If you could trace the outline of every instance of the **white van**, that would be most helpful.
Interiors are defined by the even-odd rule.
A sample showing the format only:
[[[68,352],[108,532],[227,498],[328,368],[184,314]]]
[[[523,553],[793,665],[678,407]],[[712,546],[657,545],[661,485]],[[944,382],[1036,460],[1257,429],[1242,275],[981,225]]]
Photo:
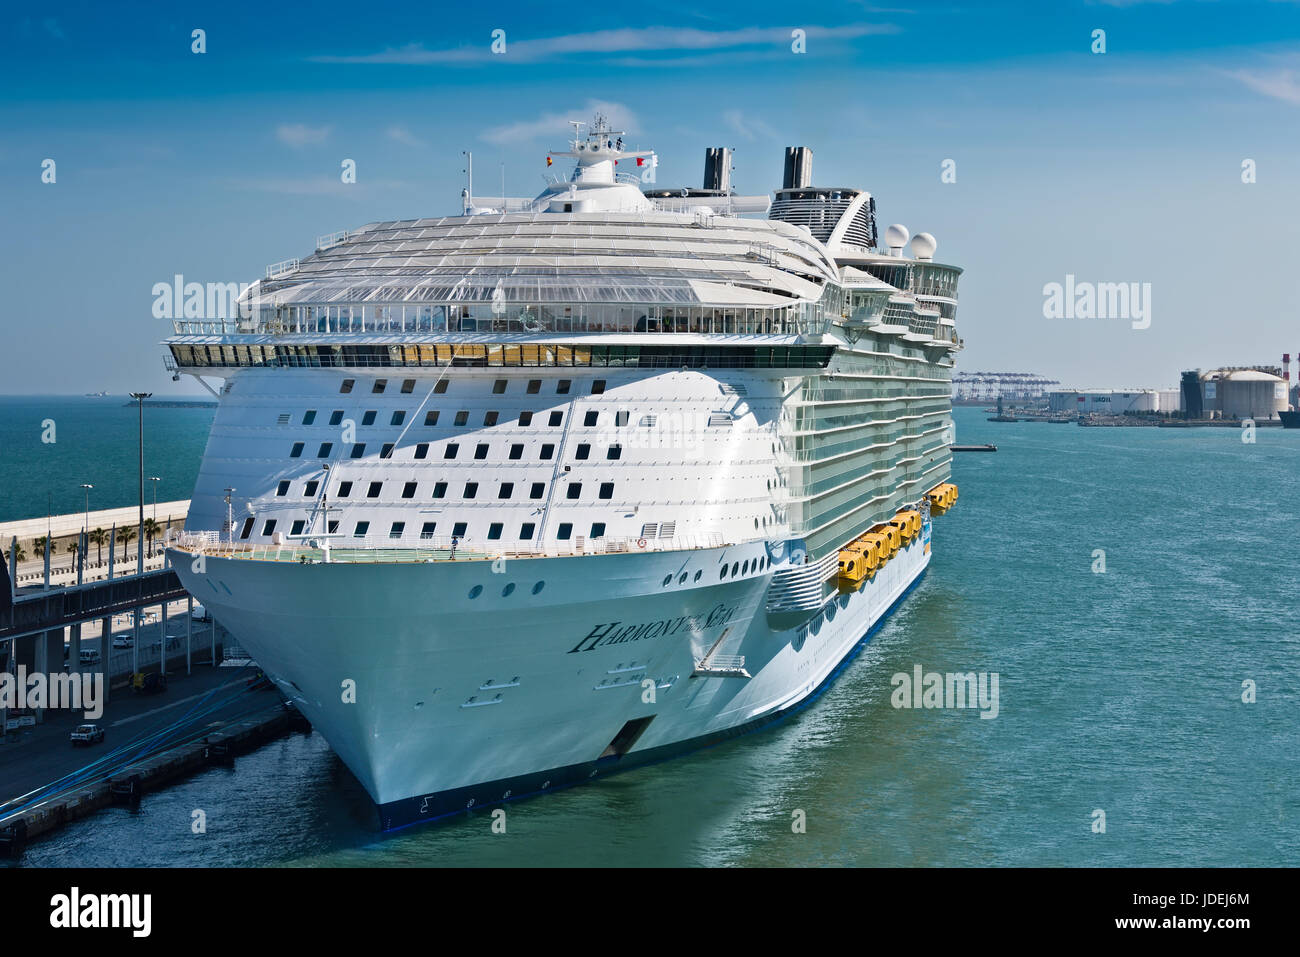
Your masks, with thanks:
[[[101,661],[101,657],[99,651],[94,649],[86,649],[80,651],[80,664],[83,666],[91,666],[98,665]]]
[[[201,604],[196,603],[193,607],[191,615],[194,621],[208,621],[212,619],[209,611]]]

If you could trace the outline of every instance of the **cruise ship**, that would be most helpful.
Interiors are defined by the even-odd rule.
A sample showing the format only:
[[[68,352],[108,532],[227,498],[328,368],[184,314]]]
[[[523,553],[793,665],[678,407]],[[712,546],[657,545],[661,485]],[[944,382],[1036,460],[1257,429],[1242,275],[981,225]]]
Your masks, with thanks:
[[[787,148],[783,187],[770,195],[740,196],[731,187],[730,151],[709,149],[702,188],[663,189],[648,180],[658,161],[599,118],[546,160],[573,166],[532,199],[474,196],[471,176],[458,216],[379,222],[317,239],[313,254],[274,265],[244,293],[234,319],[178,319],[165,342],[174,373],[192,375],[220,398],[183,534],[169,543],[170,560],[184,583],[303,712],[374,799],[381,829],[390,830],[598,778],[758,728],[798,708],[823,688],[921,578],[930,562],[933,518],[952,507],[950,399],[959,268],[934,261],[934,237],[892,225],[878,237],[875,197],[860,188],[812,186],[810,149]]]

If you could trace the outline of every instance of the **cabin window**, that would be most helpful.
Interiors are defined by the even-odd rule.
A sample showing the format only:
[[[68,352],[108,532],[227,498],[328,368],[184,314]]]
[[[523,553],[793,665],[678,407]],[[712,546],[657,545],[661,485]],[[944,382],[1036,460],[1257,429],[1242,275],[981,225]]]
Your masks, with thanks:
[[[302,421],[302,425],[310,425],[314,423],[316,415],[316,410],[309,410],[304,413]]]
[[[410,481],[403,484],[402,497],[406,499],[414,498],[418,482]]]
[[[345,394],[352,392],[355,383],[355,379],[344,379],[341,385],[340,393]]]
[[[453,527],[453,538],[459,538],[465,535],[467,527],[467,523],[463,522],[456,522]]]
[[[291,528],[291,535],[298,536],[302,534],[305,526],[305,520],[301,519],[298,519],[293,521]]]
[[[353,481],[342,481],[339,486],[336,493],[336,497],[345,498],[349,497],[353,486]]]
[[[343,410],[334,410],[331,414],[329,421],[329,425],[339,425],[341,422],[344,414]]]
[[[579,498],[581,493],[582,483],[580,482],[570,482],[566,490],[566,499],[575,500]]]
[[[519,414],[518,424],[522,427],[530,426],[532,421],[533,414],[532,411],[521,411]]]
[[[530,499],[543,499],[545,486],[544,483],[539,482],[535,483],[532,483],[530,491]]]
[[[521,460],[524,447],[522,443],[515,443],[510,446],[509,453],[509,460]]]
[[[413,392],[415,384],[415,379],[403,379],[400,391],[404,394],[409,394]]]
[[[433,498],[444,498],[449,484],[445,481],[440,481],[435,483],[433,491]]]
[[[503,379],[494,380],[493,393],[498,395],[506,393],[507,380]]]
[[[431,539],[434,535],[436,527],[436,522],[424,522],[420,534],[421,539]]]
[[[527,394],[538,394],[540,391],[541,383],[541,379],[530,379],[527,384],[526,391]]]
[[[557,530],[557,540],[570,540],[572,533],[572,523],[565,522],[560,524]]]
[[[489,411],[485,413],[483,423],[484,426],[492,426],[497,425],[499,413],[495,411]]]
[[[603,394],[606,386],[606,380],[598,379],[592,381],[591,394]]]
[[[287,495],[291,484],[288,480],[283,480],[278,483],[276,495],[279,496],[283,496]]]
[[[464,498],[468,499],[472,499],[476,497],[478,486],[478,482],[467,482],[464,489]]]
[[[578,460],[585,460],[589,458],[590,451],[591,447],[589,443],[581,443],[576,447],[575,454],[575,458]]]
[[[369,521],[357,521],[354,531],[354,537],[363,537],[368,533],[369,525]]]
[[[418,443],[415,447],[414,456],[415,460],[419,460],[427,458],[429,447],[429,443]]]
[[[366,446],[365,443],[357,443],[353,445],[349,456],[353,459],[361,459],[364,455]]]
[[[389,535],[390,539],[399,539],[403,536],[405,525],[405,521],[394,521],[391,526]]]
[[[489,540],[500,540],[503,528],[503,523],[498,522],[490,523],[488,537]]]
[[[444,459],[455,459],[458,453],[458,449],[459,447],[457,443],[449,443],[444,450]]]
[[[240,535],[240,539],[247,539],[251,533],[255,521],[253,517],[247,517],[244,523]]]
[[[614,487],[614,482],[604,482],[600,484],[599,493],[599,499],[612,499]]]
[[[540,453],[540,459],[545,460],[550,460],[553,456],[555,447],[554,444],[546,443],[541,446]]]
[[[304,497],[314,497],[319,489],[319,480],[310,480],[305,483],[304,490]]]
[[[520,528],[519,537],[522,540],[531,540],[535,531],[535,523],[530,522],[528,523],[523,523]]]
[[[585,413],[584,422],[584,427],[593,427],[597,425],[599,413],[595,410],[590,410]]]
[[[297,442],[292,445],[290,457],[296,458],[301,456],[304,446],[304,442]]]
[[[567,394],[570,392],[571,384],[571,380],[567,379],[560,379],[557,383],[557,388],[556,390],[557,394]]]
[[[500,487],[498,497],[500,499],[508,499],[512,497],[513,491],[513,482],[503,482]]]
[[[448,380],[444,379],[440,379],[436,384],[434,388],[434,394],[444,394],[447,392],[448,384]]]
[[[549,426],[561,426],[563,419],[563,413],[559,410],[550,412],[548,423]]]
[[[367,493],[367,497],[372,499],[379,498],[381,493],[383,482],[381,481],[374,481],[369,484]]]
[[[488,455],[489,445],[485,443],[481,443],[475,446],[474,460],[485,460]]]
[[[372,388],[372,394],[381,394],[385,391],[387,383],[387,379],[376,379]]]
[[[380,458],[385,459],[391,458],[394,450],[394,443],[383,443],[381,449]]]
[[[426,413],[424,424],[427,427],[432,426],[436,426],[439,416],[438,410],[431,410]]]
[[[374,424],[377,414],[377,410],[368,410],[363,414],[362,425],[365,426],[369,426]]]
[[[274,531],[277,523],[277,519],[266,519],[262,532],[262,535],[266,536],[270,536]]]
[[[390,425],[395,426],[399,426],[403,424],[406,412],[402,410],[393,411],[390,422]]]
[[[461,410],[456,413],[454,421],[454,426],[461,427],[467,425],[469,412],[466,410]]]
[[[621,445],[616,444],[608,447],[607,452],[607,460],[617,460],[621,459]]]

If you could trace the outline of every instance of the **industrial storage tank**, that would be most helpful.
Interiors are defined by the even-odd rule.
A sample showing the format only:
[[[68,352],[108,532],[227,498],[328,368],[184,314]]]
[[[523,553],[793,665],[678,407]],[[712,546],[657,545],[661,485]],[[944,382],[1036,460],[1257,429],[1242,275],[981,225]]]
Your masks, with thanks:
[[[1207,414],[1217,413],[1218,417],[1233,419],[1268,419],[1287,409],[1287,394],[1285,380],[1276,375],[1255,369],[1220,369],[1202,374],[1201,379],[1204,408]]]

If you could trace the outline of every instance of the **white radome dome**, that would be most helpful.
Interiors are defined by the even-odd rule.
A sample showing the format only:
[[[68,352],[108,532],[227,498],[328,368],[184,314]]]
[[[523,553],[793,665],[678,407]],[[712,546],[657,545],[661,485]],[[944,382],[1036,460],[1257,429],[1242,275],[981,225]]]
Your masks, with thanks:
[[[895,224],[888,227],[885,231],[885,237],[886,245],[892,249],[896,248],[900,249],[907,244],[910,235],[908,229],[904,226],[900,224]]]
[[[914,257],[919,260],[932,260],[937,247],[937,241],[931,234],[924,232],[919,232],[912,238],[910,246]]]

